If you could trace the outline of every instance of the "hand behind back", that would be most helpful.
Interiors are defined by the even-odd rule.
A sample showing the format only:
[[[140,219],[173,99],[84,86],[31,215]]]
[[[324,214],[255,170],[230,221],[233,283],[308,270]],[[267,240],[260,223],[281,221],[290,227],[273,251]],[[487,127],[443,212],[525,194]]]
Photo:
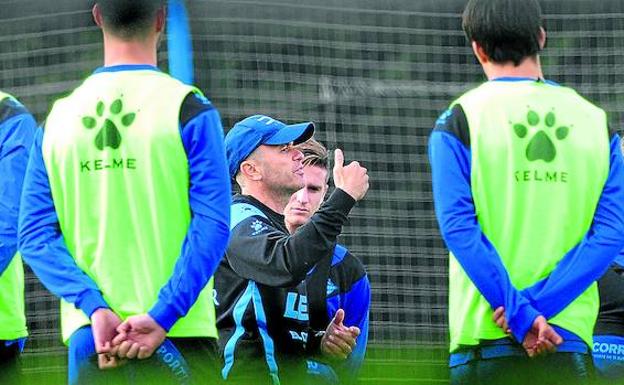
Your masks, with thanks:
[[[563,340],[547,321],[544,317],[540,315],[534,320],[531,328],[526,334],[522,344],[529,357],[535,357],[543,354],[555,352],[557,348],[563,341]],[[511,333],[511,329],[509,329],[505,314],[503,307],[498,307],[493,314],[493,321],[507,334]]]
[[[129,317],[121,324],[117,328],[118,335],[113,340],[113,351],[118,357],[132,359],[136,358],[143,359],[149,358],[154,352],[164,341],[166,336],[166,332],[152,317],[147,314],[143,314]]]
[[[119,316],[110,309],[106,308],[98,308],[91,316],[92,331],[95,345],[96,352],[98,355],[98,365],[100,369],[107,369],[114,368],[122,364],[122,361],[114,355],[112,342],[117,333],[117,328],[122,322]]]

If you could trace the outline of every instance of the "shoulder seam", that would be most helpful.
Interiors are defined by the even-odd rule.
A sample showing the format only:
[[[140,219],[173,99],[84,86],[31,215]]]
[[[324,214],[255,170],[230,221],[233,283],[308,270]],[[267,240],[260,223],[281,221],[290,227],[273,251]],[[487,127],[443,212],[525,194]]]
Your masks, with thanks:
[[[200,94],[194,91],[190,91],[184,98],[180,107],[180,114],[179,118],[181,126],[183,127],[190,121],[202,113],[215,109],[211,102]],[[207,103],[203,103],[203,99],[207,101]]]
[[[452,106],[444,113],[438,119],[433,130],[434,131],[444,132],[452,135],[458,139],[465,147],[469,149],[471,144],[470,141],[470,132],[466,116],[462,106],[458,103]]]

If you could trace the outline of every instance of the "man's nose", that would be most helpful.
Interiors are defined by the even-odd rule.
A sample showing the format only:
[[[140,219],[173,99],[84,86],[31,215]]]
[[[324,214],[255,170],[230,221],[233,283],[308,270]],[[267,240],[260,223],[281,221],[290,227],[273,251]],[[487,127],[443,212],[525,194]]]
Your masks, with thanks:
[[[297,192],[297,201],[304,204],[309,202],[309,198],[306,187]]]

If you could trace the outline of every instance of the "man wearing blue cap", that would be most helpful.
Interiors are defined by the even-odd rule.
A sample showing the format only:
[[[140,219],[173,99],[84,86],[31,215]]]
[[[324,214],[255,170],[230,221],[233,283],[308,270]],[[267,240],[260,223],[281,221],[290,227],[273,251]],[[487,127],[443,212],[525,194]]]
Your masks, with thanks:
[[[217,325],[220,336],[219,342],[224,361],[222,377],[230,382],[260,380],[275,384],[298,383],[306,371],[306,357],[317,352],[321,344],[349,353],[356,340],[347,330],[332,331],[331,337],[322,338],[323,333],[310,330],[306,295],[288,295],[287,287],[295,286],[304,280],[309,270],[325,257],[330,258],[336,245],[336,239],[347,219],[348,214],[357,201],[362,199],[368,190],[367,170],[354,161],[345,168],[342,152],[337,149],[334,171],[335,191],[306,225],[301,226],[294,234],[289,235],[282,213],[292,194],[303,187],[303,154],[293,146],[311,138],[315,129],[312,122],[288,125],[267,116],[255,115],[238,122],[227,134],[225,143],[230,173],[240,187],[242,193],[234,196],[231,212],[231,238],[226,253],[215,275],[215,300],[217,311]]]

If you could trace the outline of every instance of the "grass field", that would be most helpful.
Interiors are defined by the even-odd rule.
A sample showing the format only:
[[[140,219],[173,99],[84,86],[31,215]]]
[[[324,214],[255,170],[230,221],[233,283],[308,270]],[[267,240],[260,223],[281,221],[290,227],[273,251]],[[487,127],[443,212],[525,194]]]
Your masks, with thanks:
[[[448,383],[447,348],[443,347],[387,346],[370,346],[367,352],[365,363],[361,373],[360,384],[365,385],[386,385],[402,384],[435,385]],[[66,383],[66,368],[67,362],[66,353],[58,352],[52,354],[48,353],[36,354],[31,353],[24,356],[23,365],[28,385],[58,385]]]
[[[436,384],[448,384],[448,356],[447,347],[430,347],[398,346],[391,348],[384,346],[370,346],[367,352],[366,359],[361,375],[360,384],[369,384],[389,385],[396,384],[417,384],[421,385]]]

